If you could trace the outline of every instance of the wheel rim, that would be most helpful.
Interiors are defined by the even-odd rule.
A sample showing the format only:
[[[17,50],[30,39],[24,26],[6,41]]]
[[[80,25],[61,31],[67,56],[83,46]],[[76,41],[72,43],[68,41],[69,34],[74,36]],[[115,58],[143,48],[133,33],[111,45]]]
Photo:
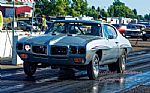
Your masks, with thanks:
[[[99,70],[99,59],[98,55],[94,55],[93,60],[93,72],[96,78],[97,76],[98,78]]]
[[[126,70],[125,69],[126,57],[126,55],[124,53],[122,56],[121,68],[122,66],[122,71]]]

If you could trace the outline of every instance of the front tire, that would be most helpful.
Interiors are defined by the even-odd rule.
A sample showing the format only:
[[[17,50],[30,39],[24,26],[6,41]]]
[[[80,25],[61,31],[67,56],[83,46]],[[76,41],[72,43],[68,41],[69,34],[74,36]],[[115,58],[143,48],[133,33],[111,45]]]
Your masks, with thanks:
[[[98,54],[94,54],[93,58],[92,59],[92,60],[87,67],[87,74],[89,78],[90,79],[94,80],[98,78],[99,72],[99,58]]]
[[[143,36],[142,39],[143,41],[147,41],[147,37],[145,36]]]
[[[37,67],[37,64],[29,62],[24,62],[23,65],[25,74],[28,76],[32,76],[36,71]]]

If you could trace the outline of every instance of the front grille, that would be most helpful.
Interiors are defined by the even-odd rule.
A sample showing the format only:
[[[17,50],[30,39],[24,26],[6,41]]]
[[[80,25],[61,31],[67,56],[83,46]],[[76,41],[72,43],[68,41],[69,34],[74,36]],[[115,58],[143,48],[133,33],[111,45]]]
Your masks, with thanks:
[[[47,54],[47,46],[39,45],[35,46],[32,46],[32,51],[33,53],[42,54]]]
[[[51,46],[51,55],[67,55],[68,47],[66,46]]]

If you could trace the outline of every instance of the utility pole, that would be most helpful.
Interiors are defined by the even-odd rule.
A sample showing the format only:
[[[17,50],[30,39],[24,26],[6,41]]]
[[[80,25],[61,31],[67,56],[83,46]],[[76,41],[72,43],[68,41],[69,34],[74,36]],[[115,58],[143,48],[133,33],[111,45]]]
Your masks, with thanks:
[[[15,42],[14,29],[15,31],[14,27],[15,17],[15,0],[11,1],[13,2],[13,14],[12,18],[13,16],[12,21],[12,64],[16,65],[17,63],[17,56],[16,49],[15,44],[16,46]]]

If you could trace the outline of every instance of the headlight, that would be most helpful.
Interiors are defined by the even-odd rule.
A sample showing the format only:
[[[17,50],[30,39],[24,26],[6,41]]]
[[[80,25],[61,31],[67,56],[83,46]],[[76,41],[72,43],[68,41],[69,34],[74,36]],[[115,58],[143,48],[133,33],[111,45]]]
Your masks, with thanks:
[[[25,43],[24,48],[26,51],[30,51],[31,50],[31,46],[28,44],[26,44]]]
[[[146,34],[145,30],[144,32],[143,30],[143,34]]]
[[[77,52],[77,47],[75,46],[70,46],[70,53],[72,54],[76,54]]]
[[[73,54],[85,54],[86,53],[86,49],[84,47],[80,47],[79,45],[79,47],[75,46],[70,46],[70,53]]]
[[[85,54],[86,53],[86,49],[83,47],[79,47],[78,50],[78,54]]]

